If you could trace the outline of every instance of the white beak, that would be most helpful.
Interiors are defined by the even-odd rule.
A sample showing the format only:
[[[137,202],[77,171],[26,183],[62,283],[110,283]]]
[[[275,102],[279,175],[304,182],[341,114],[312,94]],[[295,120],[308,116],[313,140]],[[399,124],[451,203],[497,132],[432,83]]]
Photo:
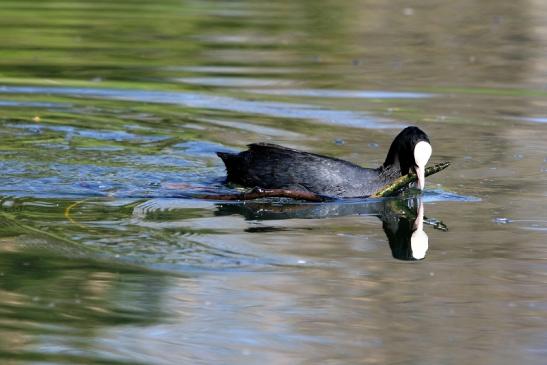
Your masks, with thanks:
[[[418,186],[420,190],[423,190],[425,186],[425,166],[416,166],[415,169],[418,180]]]
[[[432,147],[428,142],[424,141],[419,141],[416,145],[414,149],[414,159],[416,163],[415,169],[418,179],[418,186],[420,190],[423,190],[425,186],[425,167],[432,153]]]

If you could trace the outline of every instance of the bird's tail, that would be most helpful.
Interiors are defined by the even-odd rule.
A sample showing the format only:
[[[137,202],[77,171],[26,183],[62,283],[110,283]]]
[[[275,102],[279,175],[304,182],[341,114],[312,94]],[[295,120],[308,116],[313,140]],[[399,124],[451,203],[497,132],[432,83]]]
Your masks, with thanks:
[[[227,177],[226,182],[233,182],[237,183],[239,175],[238,172],[241,167],[241,157],[236,154],[224,152],[216,152],[217,156],[219,156],[225,164],[227,173]]]

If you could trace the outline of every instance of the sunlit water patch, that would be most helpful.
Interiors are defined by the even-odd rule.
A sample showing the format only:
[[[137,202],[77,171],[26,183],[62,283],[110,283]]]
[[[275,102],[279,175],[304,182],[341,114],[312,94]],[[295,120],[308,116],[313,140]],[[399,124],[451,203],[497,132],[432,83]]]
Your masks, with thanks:
[[[547,123],[547,117],[522,117],[524,118],[520,118],[520,119],[528,122],[539,123]]]
[[[292,82],[288,80],[270,79],[245,78],[239,77],[194,77],[192,78],[180,78],[174,79],[174,81],[188,84],[210,86],[233,87],[253,87],[278,86],[290,85]]]
[[[368,99],[416,99],[431,98],[435,94],[415,92],[399,92],[364,90],[336,90],[328,89],[324,90],[316,89],[253,89],[249,92],[260,94],[291,96],[313,97],[322,98],[345,98]]]
[[[128,101],[179,105],[194,108],[202,108],[263,115],[282,118],[294,118],[318,121],[323,123],[364,128],[397,128],[402,125],[385,118],[373,117],[363,112],[359,113],[351,111],[337,110],[323,108],[312,105],[285,103],[281,102],[255,101],[202,93],[184,92],[169,92],[136,90],[54,87],[35,87],[1,86],[0,93],[15,94],[44,94],[80,97],[102,98]]]
[[[10,107],[33,108],[67,108],[71,107],[71,104],[65,103],[52,103],[48,102],[30,101],[18,101],[0,100],[0,107]]]

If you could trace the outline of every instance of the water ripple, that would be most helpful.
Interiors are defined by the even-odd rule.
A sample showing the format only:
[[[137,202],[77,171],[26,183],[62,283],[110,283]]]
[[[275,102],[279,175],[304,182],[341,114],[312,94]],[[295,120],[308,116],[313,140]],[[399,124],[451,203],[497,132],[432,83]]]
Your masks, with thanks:
[[[252,89],[251,88],[250,92],[269,95],[292,96],[317,97],[324,98],[353,98],[376,99],[412,99],[431,98],[435,94],[414,92],[396,92],[372,90],[344,90],[322,89]]]
[[[400,128],[401,124],[395,122],[390,119],[373,117],[363,112],[331,109],[313,105],[251,100],[244,100],[231,97],[211,95],[203,93],[151,91],[137,90],[62,87],[21,86],[1,86],[0,93],[11,94],[42,94],[59,95],[75,97],[80,96],[118,100],[180,105],[191,108],[220,110],[244,113],[249,113],[277,117],[313,120],[321,123],[362,128]]]
[[[0,107],[21,107],[44,108],[67,108],[71,106],[71,104],[67,103],[40,102],[22,101],[18,101],[0,100]]]

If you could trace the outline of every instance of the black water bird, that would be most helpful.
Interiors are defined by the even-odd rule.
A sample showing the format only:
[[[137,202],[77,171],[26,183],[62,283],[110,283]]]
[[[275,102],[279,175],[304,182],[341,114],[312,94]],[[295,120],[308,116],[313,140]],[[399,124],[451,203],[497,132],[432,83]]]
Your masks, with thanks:
[[[297,150],[269,143],[258,143],[248,145],[249,149],[238,154],[222,152],[216,152],[226,165],[227,175],[226,182],[234,183],[247,187],[255,187],[267,189],[285,189],[289,190],[311,192],[316,194],[341,198],[370,196],[385,185],[389,184],[399,177],[414,171],[418,177],[418,187],[423,190],[425,183],[425,167],[431,155],[432,149],[427,135],[419,128],[412,126],[404,129],[396,136],[391,145],[384,163],[376,169],[364,168],[348,161]]]

